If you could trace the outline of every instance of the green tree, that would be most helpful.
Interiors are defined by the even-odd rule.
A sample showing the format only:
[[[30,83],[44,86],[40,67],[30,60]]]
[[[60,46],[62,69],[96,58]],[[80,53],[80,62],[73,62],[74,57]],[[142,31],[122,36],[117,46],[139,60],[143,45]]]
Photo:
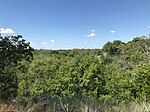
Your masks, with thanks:
[[[112,42],[107,42],[103,47],[103,51],[108,53],[110,55],[114,55],[118,54],[118,49],[119,45],[124,44],[126,43],[123,43],[123,42],[119,40],[116,40]]]
[[[0,40],[0,97],[5,99],[11,96],[15,96],[16,95],[18,86],[17,87],[18,82],[17,77],[17,73],[20,68],[20,71],[22,67],[21,63],[21,60],[25,60],[28,61],[32,60],[33,57],[32,52],[34,50],[30,47],[30,43],[25,41],[22,37],[23,36],[17,35],[19,36],[13,36],[1,37]]]
[[[134,84],[134,86],[133,91],[132,89],[134,95],[137,100],[143,100],[150,99],[150,63],[146,62],[142,62],[132,71],[131,75],[133,78]]]

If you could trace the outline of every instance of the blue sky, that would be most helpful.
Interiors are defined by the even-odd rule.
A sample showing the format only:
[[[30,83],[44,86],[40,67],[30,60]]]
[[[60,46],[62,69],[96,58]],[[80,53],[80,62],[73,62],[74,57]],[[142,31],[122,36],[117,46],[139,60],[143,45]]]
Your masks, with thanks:
[[[0,28],[3,36],[7,35],[7,30],[16,32],[14,34],[21,34],[26,40],[31,42],[34,48],[57,49],[84,48],[101,48],[107,41],[120,40],[126,42],[130,40],[135,37],[143,35],[148,35],[150,32],[150,0],[0,0]]]

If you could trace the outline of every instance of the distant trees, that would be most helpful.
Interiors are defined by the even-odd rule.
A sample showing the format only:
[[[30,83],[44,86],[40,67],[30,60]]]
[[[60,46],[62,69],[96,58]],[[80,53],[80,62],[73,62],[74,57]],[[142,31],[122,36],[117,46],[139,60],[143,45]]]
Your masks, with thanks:
[[[112,42],[107,42],[103,47],[103,51],[108,53],[110,55],[116,55],[118,52],[119,47],[121,44],[125,44],[125,43],[119,40],[115,40]]]

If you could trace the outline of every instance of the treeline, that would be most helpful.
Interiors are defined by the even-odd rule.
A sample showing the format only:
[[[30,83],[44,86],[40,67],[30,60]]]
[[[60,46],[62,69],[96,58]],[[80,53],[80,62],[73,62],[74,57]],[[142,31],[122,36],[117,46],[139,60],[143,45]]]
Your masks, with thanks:
[[[0,65],[2,65],[0,69],[0,96],[2,100],[14,97],[19,98],[25,98],[29,97],[36,101],[38,99],[44,98],[51,99],[55,97],[70,99],[94,98],[101,102],[105,102],[114,104],[119,103],[133,102],[148,101],[150,98],[150,38],[144,36],[134,38],[132,41],[125,43],[119,40],[116,40],[112,42],[108,42],[104,45],[102,49],[82,49],[60,50],[33,50],[25,40],[19,40],[19,38],[13,37],[5,37],[0,40]]]

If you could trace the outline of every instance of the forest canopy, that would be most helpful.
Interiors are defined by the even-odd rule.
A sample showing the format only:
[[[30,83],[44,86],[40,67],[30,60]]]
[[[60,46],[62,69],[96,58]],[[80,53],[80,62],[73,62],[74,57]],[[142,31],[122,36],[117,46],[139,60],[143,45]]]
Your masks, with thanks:
[[[149,100],[150,96],[150,38],[143,36],[134,38],[132,41],[125,43],[120,40],[115,40],[112,42],[108,42],[104,45],[102,49],[81,49],[59,50],[33,50],[27,42],[20,36],[11,36],[9,37],[2,37],[0,41],[0,95],[1,99],[7,99],[13,97],[21,98],[28,97],[35,99],[39,99],[45,97],[50,99],[54,97],[58,97],[70,99],[75,98],[81,99],[82,98],[89,98],[93,97],[100,101],[105,102],[117,103],[122,102],[128,102],[132,101],[139,102],[145,100]]]

